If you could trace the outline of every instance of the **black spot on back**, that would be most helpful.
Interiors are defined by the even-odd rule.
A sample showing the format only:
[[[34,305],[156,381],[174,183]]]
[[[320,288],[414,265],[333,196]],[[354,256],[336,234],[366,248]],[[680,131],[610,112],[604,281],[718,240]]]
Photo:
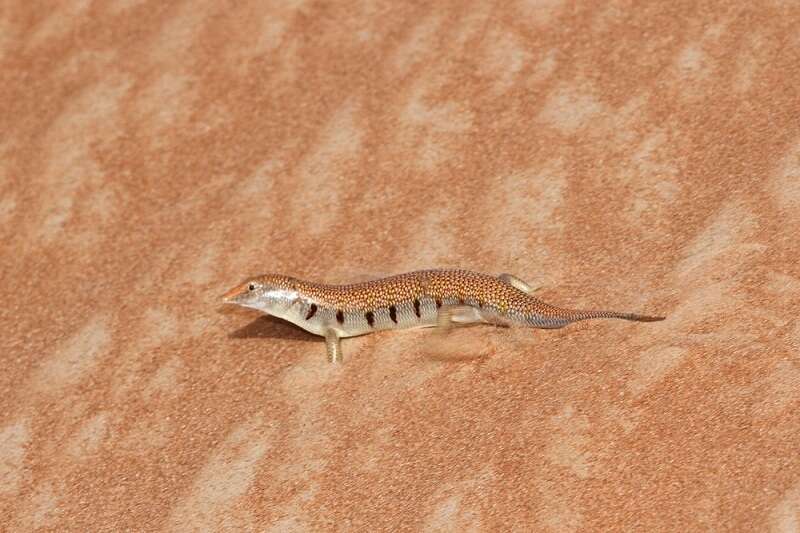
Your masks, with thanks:
[[[374,327],[374,314],[372,311],[368,311],[365,313],[365,317],[370,327]]]
[[[339,324],[343,324],[344,320],[344,315],[342,310],[337,310],[336,317],[337,321]]]
[[[317,311],[317,305],[315,304],[311,304],[307,313],[305,320],[309,320],[314,316]]]
[[[413,303],[416,316],[419,318],[421,317],[420,304],[420,303],[419,299],[415,299]]]
[[[397,323],[397,314],[396,307],[393,305],[389,307],[389,311],[390,319],[395,323]]]
[[[436,299],[435,302],[437,309],[442,307],[442,301],[440,299]]]

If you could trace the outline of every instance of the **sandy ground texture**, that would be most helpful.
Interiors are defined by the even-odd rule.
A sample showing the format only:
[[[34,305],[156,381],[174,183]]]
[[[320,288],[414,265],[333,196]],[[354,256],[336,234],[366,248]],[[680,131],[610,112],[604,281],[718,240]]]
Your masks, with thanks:
[[[0,527],[9,531],[195,531],[228,530],[301,531],[691,530],[796,532],[800,526],[800,238],[800,4],[793,1],[580,2],[549,0],[498,2],[232,2],[88,1],[5,2],[0,19]],[[321,340],[285,323],[219,304],[221,294],[248,275],[273,271],[334,283],[430,267],[460,267],[492,273],[510,272],[541,287],[540,297],[560,305],[667,314],[664,323],[593,321],[550,332],[465,328],[440,337],[433,331],[382,333],[344,341],[345,364],[328,365]]]

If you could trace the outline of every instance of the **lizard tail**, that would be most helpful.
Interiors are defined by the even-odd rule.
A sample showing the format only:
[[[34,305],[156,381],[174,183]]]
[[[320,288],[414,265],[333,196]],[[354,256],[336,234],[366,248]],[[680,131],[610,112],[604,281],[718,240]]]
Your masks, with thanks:
[[[576,321],[599,318],[611,318],[622,319],[631,321],[646,322],[652,322],[664,320],[665,316],[655,316],[613,311],[595,310],[582,311],[580,310],[569,310],[564,317],[571,321]]]
[[[540,328],[560,328],[574,322],[591,319],[603,319],[610,318],[641,322],[652,322],[664,320],[665,316],[654,316],[634,313],[603,310],[586,310],[562,308],[551,305],[530,296],[530,310],[528,316],[523,320],[529,325]]]

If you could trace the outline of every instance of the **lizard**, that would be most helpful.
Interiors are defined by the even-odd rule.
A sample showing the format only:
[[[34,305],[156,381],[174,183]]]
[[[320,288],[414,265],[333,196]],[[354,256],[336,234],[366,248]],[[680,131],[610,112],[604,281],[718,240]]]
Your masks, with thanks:
[[[535,291],[529,284],[510,274],[492,275],[465,270],[447,269],[431,269],[411,272],[354,284],[334,285],[306,281],[281,274],[266,274],[250,278],[237,285],[223,295],[223,302],[257,310],[288,321],[313,334],[324,337],[329,361],[339,363],[342,359],[341,339],[386,330],[439,326],[445,330],[453,326],[484,323],[500,326],[518,326],[538,328],[560,328],[577,321],[598,318],[614,318],[644,322],[660,321],[666,317],[611,311],[565,309],[548,304],[533,295]]]

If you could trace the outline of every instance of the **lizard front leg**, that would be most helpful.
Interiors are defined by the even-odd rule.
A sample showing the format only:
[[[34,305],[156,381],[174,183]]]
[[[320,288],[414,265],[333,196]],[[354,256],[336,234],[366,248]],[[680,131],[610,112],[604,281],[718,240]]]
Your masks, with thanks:
[[[340,338],[337,332],[332,329],[328,329],[324,334],[329,363],[338,363],[342,362],[342,357],[343,357]]]

